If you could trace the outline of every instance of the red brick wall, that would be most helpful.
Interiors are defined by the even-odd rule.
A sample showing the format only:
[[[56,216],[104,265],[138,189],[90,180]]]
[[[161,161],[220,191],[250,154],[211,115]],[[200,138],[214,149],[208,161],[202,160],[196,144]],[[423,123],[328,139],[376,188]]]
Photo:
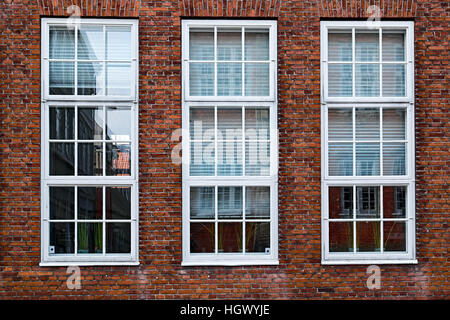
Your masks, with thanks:
[[[1,26],[0,57],[0,298],[158,298],[387,298],[448,298],[450,294],[449,275],[449,176],[448,49],[448,1],[404,1],[247,0],[212,1],[178,0],[161,0],[73,1],[74,5],[84,3],[82,16],[139,17],[139,59],[140,111],[139,115],[140,189],[140,267],[82,267],[81,290],[68,290],[66,284],[67,276],[65,267],[39,267],[40,247],[40,16],[66,15],[68,0],[5,0],[0,3]],[[280,266],[224,267],[181,267],[181,168],[171,162],[171,150],[177,143],[170,140],[172,132],[181,126],[181,41],[180,16],[185,17],[277,17],[278,21],[279,159],[279,228]],[[384,18],[415,18],[415,49],[417,221],[417,265],[381,265],[381,290],[369,290],[366,286],[366,266],[322,266],[320,256],[320,77],[319,32],[320,18],[368,18],[367,5],[379,5]]]

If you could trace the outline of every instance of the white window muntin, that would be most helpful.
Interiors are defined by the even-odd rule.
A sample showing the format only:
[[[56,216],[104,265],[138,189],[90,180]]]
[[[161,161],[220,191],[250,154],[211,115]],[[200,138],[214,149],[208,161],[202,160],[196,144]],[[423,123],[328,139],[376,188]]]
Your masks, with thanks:
[[[262,181],[235,181],[223,180],[221,181],[199,181],[188,183],[183,183],[183,258],[182,265],[186,266],[193,265],[226,265],[230,266],[237,265],[251,265],[278,264],[278,223],[277,212],[278,208],[277,189],[277,184],[273,184]],[[216,223],[216,242],[217,240],[217,225],[220,221],[224,223],[243,222],[243,237],[245,237],[245,223],[270,222],[270,254],[245,252],[239,253],[218,253],[217,242],[215,245],[215,253],[190,253],[190,225],[191,221],[190,214],[190,187],[213,187],[216,189],[223,186],[224,187],[258,187],[270,187],[270,219],[256,219],[246,220],[245,215],[240,219],[235,219],[219,220],[217,216],[217,204],[215,207],[216,212],[213,220],[209,219],[204,221]],[[245,193],[243,190],[243,207],[245,210]],[[192,220],[192,222],[197,223],[205,222],[202,220]],[[242,245],[245,247],[245,240]],[[216,203],[218,201],[216,196]]]
[[[209,20],[202,21],[200,20],[182,20],[182,49],[183,79],[183,95],[185,101],[275,101],[276,91],[276,74],[277,48],[276,44],[277,30],[276,21],[233,20],[217,20],[213,22]],[[245,64],[260,63],[269,63],[269,96],[244,96],[244,88],[245,84],[242,80],[242,96],[217,96],[217,64],[220,60],[217,60],[217,28],[240,28],[242,35],[242,53],[241,60],[228,60],[219,62],[234,63],[242,63],[242,71]],[[189,62],[205,62],[214,64],[214,95],[208,96],[190,96],[189,69]],[[189,32],[190,28],[210,28],[214,29],[214,59],[205,61],[199,60],[189,60]],[[269,31],[269,59],[266,61],[260,61],[244,60],[244,46],[245,28],[258,29],[264,29]],[[244,72],[242,72],[242,77],[244,76]]]
[[[49,101],[43,105],[44,112],[43,113],[42,123],[44,139],[41,148],[42,152],[45,156],[43,160],[45,179],[58,180],[66,181],[72,179],[91,181],[97,181],[100,179],[122,181],[135,180],[137,177],[137,154],[138,148],[137,144],[138,134],[138,124],[137,105],[133,103],[119,102],[115,103],[111,102],[73,102]],[[129,108],[131,115],[131,140],[108,140],[105,138],[106,130],[103,130],[103,138],[99,140],[84,140],[78,139],[77,134],[78,122],[77,120],[78,114],[77,110],[83,108],[90,107],[101,107],[103,111],[103,118],[106,122],[105,112],[108,107],[116,107]],[[102,165],[103,175],[99,176],[78,175],[77,156],[78,151],[76,146],[80,143],[98,143],[103,143],[103,161]],[[105,174],[106,166],[106,151],[105,149],[106,143],[127,143],[131,144],[131,164],[129,176],[109,176]],[[74,108],[75,112],[75,134],[74,139],[50,139],[49,134],[50,129],[49,116],[50,107],[58,107],[58,106],[70,108]],[[50,142],[73,143],[75,152],[74,157],[74,175],[50,175],[50,146]]]
[[[352,31],[352,59],[351,64],[355,64],[355,29],[361,30],[368,27],[366,22],[352,21],[322,21],[321,26],[321,95],[322,105],[321,109],[322,147],[322,224],[322,264],[378,264],[417,263],[415,256],[415,188],[414,181],[415,177],[414,106],[414,78],[413,74],[414,62],[413,22],[382,22],[379,32],[381,45],[382,29],[393,30],[397,29],[405,31],[405,54],[406,72],[405,87],[406,93],[405,97],[355,97],[355,73],[353,67],[353,97],[328,97],[328,29]],[[377,186],[382,190],[383,186],[403,186],[407,188],[406,207],[406,218],[394,219],[381,218],[373,219],[361,218],[357,220],[354,211],[352,221],[380,221],[381,229],[384,221],[406,221],[406,250],[402,252],[378,252],[356,252],[356,231],[353,232],[354,242],[353,252],[329,252],[329,234],[328,189],[333,186],[352,187],[355,191],[357,187]],[[352,139],[353,147],[353,176],[330,176],[328,170],[328,110],[334,108],[344,109],[371,108],[380,109],[380,139],[373,142],[380,142],[380,176],[356,176],[355,163],[355,110],[352,117],[353,135]],[[383,141],[382,128],[382,111],[388,109],[406,109],[405,123],[406,127],[405,139],[398,141],[406,144],[406,175],[390,176],[382,175],[382,145]],[[383,196],[381,191],[379,208],[383,211]],[[380,78],[380,92],[382,92],[381,77]],[[382,49],[380,45],[380,62]],[[357,210],[355,204],[353,211]],[[356,197],[352,200],[356,203]]]
[[[116,182],[86,183],[86,181],[75,183],[68,182],[52,183],[43,184],[41,190],[42,199],[41,204],[43,214],[41,220],[41,255],[46,258],[39,264],[44,266],[77,265],[137,265],[138,245],[138,218],[136,213],[138,212],[138,200],[137,183],[124,184],[123,182]],[[49,187],[103,187],[103,189],[107,187],[131,187],[131,215],[130,219],[105,219],[105,212],[106,203],[103,199],[103,219],[89,219],[79,220],[75,214],[74,219],[62,220],[50,220],[49,213]],[[83,254],[77,253],[77,237],[78,233],[77,226],[78,222],[85,223],[102,223],[103,227],[102,239],[103,247],[103,253],[95,254]],[[74,254],[63,254],[51,255],[49,251],[50,235],[50,222],[63,223],[74,223]],[[130,249],[131,253],[106,253],[106,223],[130,223],[131,227]],[[75,195],[75,210],[77,210],[77,198]],[[103,190],[103,198],[106,196]]]
[[[370,182],[361,182],[355,183],[350,181],[346,182],[331,182],[322,184],[322,264],[380,264],[417,263],[415,256],[415,192],[414,183],[410,182],[400,182],[393,180],[378,183]],[[329,187],[351,187],[354,189],[359,186],[364,187],[402,186],[406,188],[406,216],[403,218],[387,218],[383,217],[383,192],[381,188],[380,193],[380,218],[356,218],[356,198],[353,196],[353,218],[347,219],[331,219],[328,217],[329,195],[328,191]],[[353,252],[329,252],[329,222],[353,222]],[[356,249],[356,222],[379,222],[380,226],[380,252],[358,252]],[[383,222],[404,222],[406,225],[405,235],[406,243],[406,250],[399,252],[390,252],[384,251],[383,238],[384,226]]]
[[[276,21],[246,21],[242,20],[236,21],[202,21],[184,20],[182,32],[183,66],[183,115],[182,119],[184,139],[182,141],[183,153],[182,157],[183,183],[183,256],[182,265],[251,265],[278,264],[278,202],[277,188],[278,148],[276,98]],[[205,27],[214,28],[216,36],[218,27],[238,27],[242,28],[249,27],[259,27],[270,30],[270,96],[209,96],[189,97],[189,72],[188,68],[189,32],[190,27],[194,28]],[[199,107],[209,107],[215,109],[225,107],[234,108],[259,107],[269,109],[270,123],[270,174],[266,176],[217,176],[217,170],[213,176],[190,176],[189,164],[190,160],[190,144],[189,119],[190,109]],[[216,253],[198,254],[190,253],[190,187],[203,187],[208,186],[216,188],[222,186],[233,186],[242,187],[263,186],[270,187],[270,253],[218,253],[216,248]]]
[[[115,20],[114,23],[107,19],[79,19],[71,21],[65,18],[43,18],[41,22],[41,80],[41,95],[43,100],[77,100],[88,101],[92,100],[109,101],[136,101],[137,93],[137,78],[138,56],[138,24],[136,20],[126,19]],[[99,60],[83,60],[77,58],[78,51],[77,46],[78,37],[77,34],[78,27],[86,25],[94,25],[103,26],[103,38],[106,42],[105,32],[105,28],[109,26],[130,26],[131,30],[131,59],[121,60],[111,60],[106,58]],[[49,52],[50,41],[49,32],[50,26],[59,26],[63,27],[68,26],[74,28],[75,52],[75,59],[57,59],[58,62],[73,62],[75,68],[74,91],[74,95],[49,95],[49,67],[50,63]],[[131,80],[130,87],[130,96],[112,95],[77,95],[77,88],[78,84],[77,77],[77,67],[78,62],[94,62],[103,63],[103,88],[106,89],[106,76],[105,72],[106,62],[129,63],[131,64],[130,76]]]
[[[276,104],[265,102],[185,102],[183,105],[183,128],[188,128],[183,131],[183,136],[188,138],[182,140],[183,152],[183,228],[183,265],[243,265],[278,264],[278,200],[277,195],[278,185],[277,181],[278,159],[278,138],[276,126]],[[191,107],[201,107],[210,108],[223,107],[236,108],[249,107],[268,108],[270,117],[270,175],[266,176],[192,176],[189,174],[190,152],[189,112]],[[201,187],[210,186],[214,187],[223,186],[237,186],[241,187],[250,186],[265,186],[270,187],[270,254],[258,253],[220,253],[200,254],[190,253],[190,186],[197,186]],[[245,159],[243,159],[243,166],[245,166]],[[258,222],[252,218],[252,222]],[[245,151],[242,156],[245,157]]]
[[[369,30],[376,30],[379,34],[379,61],[375,62],[366,61],[362,62],[356,62],[355,57],[355,29],[361,30],[366,29],[371,26],[371,23],[366,21],[321,21],[321,64],[322,102],[408,102],[413,99],[414,67],[414,39],[413,35],[414,31],[414,23],[406,21],[383,21],[380,26]],[[328,91],[328,65],[335,63],[353,65],[361,63],[379,65],[379,86],[380,96],[372,97],[355,96],[355,67],[352,68],[352,97],[339,97],[329,96]],[[405,77],[405,96],[393,97],[388,97],[382,96],[382,64],[394,65],[397,64],[406,64]],[[329,30],[343,30],[352,32],[352,60],[347,62],[342,61],[334,62],[328,60],[328,34]],[[405,32],[405,58],[404,62],[387,61],[382,61],[382,38],[383,30],[396,30]]]
[[[372,181],[382,179],[390,179],[398,181],[400,180],[409,181],[414,178],[414,138],[413,105],[404,103],[394,103],[370,104],[366,103],[362,104],[348,103],[340,104],[334,103],[322,104],[322,155],[324,158],[324,163],[328,165],[329,147],[329,143],[334,141],[329,141],[328,136],[328,110],[333,109],[346,109],[353,110],[352,128],[353,132],[353,136],[351,140],[337,140],[333,142],[346,143],[352,143],[353,147],[352,166],[353,175],[345,176],[339,176],[329,175],[328,166],[322,166],[322,175],[327,180],[337,180],[341,181],[346,180],[357,181],[361,180],[366,181]],[[360,108],[367,108],[380,110],[379,114],[380,118],[379,124],[380,128],[380,139],[357,141],[365,143],[380,143],[380,160],[379,167],[380,175],[372,176],[362,176],[356,175],[356,150],[355,146],[357,142],[355,131],[355,109]],[[383,142],[388,143],[402,143],[406,144],[405,175],[387,175],[383,174]],[[393,109],[399,110],[402,109],[406,111],[405,122],[405,139],[397,140],[390,139],[386,141],[383,137],[383,110],[391,110]]]
[[[128,25],[131,27],[131,91],[131,96],[110,96],[48,95],[49,81],[48,67],[49,25],[67,26],[68,20],[61,18],[42,18],[41,35],[42,42],[41,51],[41,95],[43,100],[41,110],[41,200],[41,266],[78,265],[138,265],[138,185],[137,181],[138,173],[138,148],[137,144],[138,136],[137,75],[137,55],[138,49],[137,32],[138,24],[137,20],[118,20],[113,23],[106,19],[86,19],[76,20],[75,25],[85,25],[118,26]],[[129,176],[59,176],[49,175],[49,132],[50,128],[49,117],[49,109],[53,106],[70,107],[75,109],[81,107],[99,106],[103,108],[103,113],[109,107],[129,108],[131,115],[131,139],[127,142],[131,143],[131,163]],[[131,194],[130,204],[131,206],[130,219],[123,220],[131,225],[130,236],[130,253],[106,253],[106,245],[105,238],[106,234],[105,223],[113,223],[118,221],[105,218],[105,199],[103,199],[103,220],[92,220],[92,222],[98,222],[103,224],[103,254],[78,254],[76,250],[71,254],[50,254],[49,250],[50,238],[49,193],[50,187],[64,187],[64,186],[77,188],[82,187],[102,187],[104,198],[107,187],[129,187]],[[60,141],[79,143],[76,131],[73,139]],[[105,174],[105,150],[103,150],[103,174]],[[75,127],[77,127],[77,112],[75,112]],[[103,135],[102,143],[106,144],[106,139]],[[74,163],[76,172],[76,164],[77,158],[75,155]],[[93,140],[85,140],[89,143],[93,143]],[[91,220],[83,220],[86,224]],[[75,229],[75,236],[79,232]],[[77,221],[76,215],[73,220]]]

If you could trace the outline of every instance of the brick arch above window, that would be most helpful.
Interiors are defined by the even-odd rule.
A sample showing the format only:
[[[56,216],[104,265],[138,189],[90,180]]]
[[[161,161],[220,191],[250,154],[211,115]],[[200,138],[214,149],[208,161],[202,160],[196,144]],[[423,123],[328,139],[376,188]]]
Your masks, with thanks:
[[[320,17],[325,18],[365,18],[376,17],[379,12],[380,18],[412,18],[415,16],[417,7],[416,0],[319,0]],[[370,9],[371,6],[377,6],[374,8]],[[379,11],[375,8],[378,7]]]
[[[127,18],[139,17],[140,7],[141,0],[76,0],[72,1],[60,0],[35,0],[38,2],[40,15],[51,16],[70,16],[74,17],[78,16],[83,17],[129,17]]]
[[[179,0],[180,14],[181,16],[190,17],[240,17],[250,18],[255,17],[273,18],[278,16],[279,11],[282,0]]]

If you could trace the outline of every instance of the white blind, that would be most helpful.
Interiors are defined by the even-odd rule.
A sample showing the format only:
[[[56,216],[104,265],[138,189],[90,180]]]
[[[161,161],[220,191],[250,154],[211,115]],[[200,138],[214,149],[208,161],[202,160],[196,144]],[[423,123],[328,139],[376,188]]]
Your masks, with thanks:
[[[347,140],[351,141],[353,138],[352,113],[352,109],[328,109],[328,140]]]
[[[404,31],[383,31],[382,38],[382,51],[383,61],[405,61],[405,52],[404,47],[405,39],[405,35]]]
[[[245,34],[245,60],[269,60],[269,34],[268,30],[246,29]]]
[[[60,26],[50,26],[49,31],[49,59],[75,59],[75,50],[74,31],[75,30]]]
[[[242,60],[242,37],[240,29],[218,29],[217,36],[217,60],[224,60],[228,61],[233,60]]]
[[[353,175],[353,143],[329,143],[328,150],[328,167],[330,176],[349,176]]]
[[[357,108],[356,111],[356,141],[367,140],[378,140],[380,137],[380,113],[379,109]]]
[[[406,147],[405,143],[383,143],[383,175],[406,175]]]
[[[191,155],[190,174],[194,176],[205,176],[217,174],[219,176],[237,176],[246,175],[254,176],[270,174],[270,141],[269,112],[268,108],[244,108],[245,115],[243,124],[243,108],[190,108],[190,149]],[[245,145],[243,134],[244,127],[245,131]],[[216,111],[217,123],[214,122]],[[217,143],[213,140],[217,136]],[[245,169],[244,166],[244,153],[245,155]],[[216,126],[218,131],[213,131]],[[217,165],[217,171],[214,170]]]
[[[328,61],[352,61],[352,33],[348,32],[342,33],[330,32],[328,35]]]
[[[355,56],[357,62],[375,61],[379,61],[379,38],[378,29],[374,32],[360,31],[356,29],[355,40]]]
[[[356,143],[356,176],[373,176],[380,175],[380,143]]]
[[[402,140],[406,138],[406,113],[404,109],[383,109],[383,140]]]
[[[190,95],[195,96],[268,96],[270,92],[270,65],[269,34],[268,30],[246,29],[244,33],[242,28],[217,28],[217,42],[214,41],[214,29],[207,28],[203,29],[194,28],[190,30],[189,51],[190,67],[189,76]],[[244,48],[244,56],[242,50],[242,41],[243,35],[245,39]],[[254,61],[262,61],[257,63]]]

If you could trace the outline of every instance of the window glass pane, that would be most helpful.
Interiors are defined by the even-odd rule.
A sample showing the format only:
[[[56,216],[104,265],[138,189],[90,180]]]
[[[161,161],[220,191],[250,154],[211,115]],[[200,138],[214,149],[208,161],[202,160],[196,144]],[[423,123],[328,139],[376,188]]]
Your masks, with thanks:
[[[334,97],[352,97],[352,64],[333,64],[328,66],[328,95]]]
[[[356,96],[361,97],[368,97],[379,96],[379,64],[356,64],[356,82],[355,84]]]
[[[356,186],[356,218],[380,218],[380,201],[379,188],[378,186],[374,187],[362,187]]]
[[[247,219],[266,219],[270,218],[270,187],[258,187],[246,187],[246,208],[245,215]]]
[[[270,92],[269,83],[269,63],[245,63],[245,96],[269,96]]]
[[[329,222],[329,252],[353,252],[353,222]]]
[[[78,219],[87,219],[85,220],[94,219],[103,219],[103,187],[78,187]]]
[[[77,91],[78,95],[103,95],[104,93],[103,86],[104,88],[104,82],[103,63],[87,63],[83,62],[78,64],[78,76],[77,80],[78,84],[78,88]]]
[[[75,223],[50,223],[50,246],[54,248],[54,254],[74,254],[74,227]]]
[[[328,160],[329,176],[349,176],[353,175],[353,147],[352,143],[329,143]]]
[[[383,186],[383,218],[406,218],[406,186]]]
[[[189,63],[189,80],[190,96],[210,96],[214,95],[214,63]]]
[[[380,174],[380,147],[378,143],[356,143],[356,175],[361,176],[376,176]]]
[[[384,221],[383,223],[384,251],[402,251],[402,252],[406,251],[406,222],[394,221]]]
[[[78,32],[78,59],[89,60],[104,60],[104,47],[103,30],[103,26],[85,25],[80,25]]]
[[[242,218],[243,211],[242,196],[242,187],[218,187],[218,219],[235,219]]]
[[[356,30],[355,39],[355,46],[356,61],[379,61],[379,35],[378,30],[374,31],[362,31]]]
[[[90,107],[86,108],[84,107],[82,108],[78,108],[78,139],[83,140],[103,140],[103,127],[104,123],[103,114],[103,107]]]
[[[131,60],[131,26],[106,26],[106,59],[111,60]]]
[[[50,143],[50,151],[49,149],[50,157],[50,175],[74,175],[74,143]]]
[[[368,222],[367,220],[362,222],[356,222],[356,248],[357,252],[380,252],[380,244],[381,240],[380,231],[380,222],[376,221]]]
[[[328,140],[353,140],[353,130],[352,109],[328,109]]]
[[[241,54],[242,48],[242,35],[240,29],[218,29],[217,36],[217,43],[218,41],[217,47],[218,53],[217,60],[241,60],[242,58]]]
[[[270,142],[263,142],[251,141],[245,143],[245,163],[246,165],[245,172],[247,176],[268,176],[270,173]]]
[[[49,112],[50,122],[49,120],[50,130],[50,139],[74,139],[74,129],[75,115],[74,108],[66,107],[50,107]]]
[[[242,142],[232,141],[217,141],[217,175],[222,176],[235,176],[242,175]]]
[[[245,111],[245,136],[247,140],[270,140],[270,132],[269,111],[268,109],[246,108]]]
[[[190,108],[190,138],[193,140],[214,140],[215,133],[214,131],[215,123],[214,109],[210,108]]]
[[[217,85],[217,96],[237,96],[242,95],[242,63],[217,63],[217,78],[218,76]]]
[[[106,140],[127,141],[131,141],[131,112],[130,108],[107,107],[106,112]]]
[[[83,176],[99,176],[103,175],[103,143],[78,143],[78,175]]]
[[[328,35],[328,61],[352,61],[352,32],[330,32]]]
[[[399,64],[393,65],[383,64],[382,74],[383,88],[383,96],[392,97],[399,97],[406,96],[405,78],[406,80],[405,69],[406,65],[397,65]]]
[[[270,222],[246,222],[246,252],[270,253]]]
[[[353,187],[329,187],[329,219],[349,219],[353,218]]]
[[[245,60],[269,60],[269,30],[253,29],[245,28]]]
[[[191,60],[214,60],[214,29],[197,29],[191,28],[189,35],[189,49],[190,47],[189,58]]]
[[[106,253],[131,253],[131,223],[106,223]]]
[[[190,223],[190,253],[213,253],[215,250],[215,223]]]
[[[131,219],[131,187],[106,187],[106,219]]]
[[[106,143],[106,175],[111,176],[127,176],[131,175],[131,145],[128,143]]]
[[[214,142],[191,142],[190,147],[190,176],[210,176],[214,175],[215,159]]]
[[[73,62],[49,62],[49,94],[54,95],[74,95],[75,71],[75,67]]]
[[[242,140],[242,109],[231,108],[227,108],[221,109],[220,107],[217,111],[217,122],[218,120],[217,127],[218,131],[217,135],[219,140]]]
[[[218,252],[221,253],[242,252],[243,249],[242,244],[242,223],[232,222],[234,223],[218,223]]]
[[[406,111],[403,109],[383,109],[383,140],[401,140],[406,139]]]
[[[49,187],[50,209],[50,219],[57,220],[74,219],[74,187]]]
[[[360,141],[369,140],[380,140],[380,113],[379,109],[357,108],[356,111],[356,140]]]
[[[383,175],[406,175],[406,143],[383,143]]]
[[[70,29],[64,26],[49,26],[49,59],[75,59],[75,49],[74,32],[74,28]]]
[[[215,187],[190,187],[190,219],[214,219],[215,215]]]
[[[383,61],[405,61],[405,31],[387,31],[383,30],[382,39],[382,53]]]
[[[78,241],[78,248],[77,252],[80,254],[95,253],[102,253],[103,249],[103,236],[102,223],[82,223],[78,222],[78,235],[77,233]]]
[[[106,91],[107,95],[114,95],[127,96],[131,95],[131,63],[107,63],[106,68]]]

